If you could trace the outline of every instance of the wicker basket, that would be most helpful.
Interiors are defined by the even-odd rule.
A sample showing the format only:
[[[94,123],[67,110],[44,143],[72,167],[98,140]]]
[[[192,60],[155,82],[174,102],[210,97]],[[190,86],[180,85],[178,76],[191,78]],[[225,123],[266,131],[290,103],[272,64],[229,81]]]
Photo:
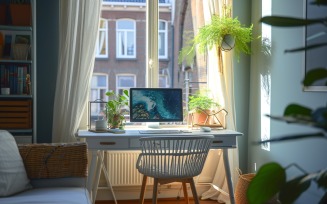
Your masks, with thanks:
[[[241,174],[239,175],[239,179],[236,186],[235,191],[235,200],[236,204],[246,204],[248,203],[247,198],[247,191],[249,184],[254,177],[255,175],[254,173],[251,173],[247,174]]]
[[[64,144],[37,144],[19,145],[19,150],[23,160],[27,174],[30,179],[53,178],[78,177],[87,177],[87,148],[86,143],[66,143]]]
[[[235,203],[238,204],[248,204],[247,195],[247,190],[250,183],[255,176],[255,173],[243,174],[239,171],[239,179],[236,186],[235,191]],[[266,202],[264,203],[267,204],[280,204],[277,195]]]
[[[29,53],[30,47],[30,45],[26,44],[13,44],[12,48],[13,50],[13,58],[16,60],[27,60],[27,58]]]

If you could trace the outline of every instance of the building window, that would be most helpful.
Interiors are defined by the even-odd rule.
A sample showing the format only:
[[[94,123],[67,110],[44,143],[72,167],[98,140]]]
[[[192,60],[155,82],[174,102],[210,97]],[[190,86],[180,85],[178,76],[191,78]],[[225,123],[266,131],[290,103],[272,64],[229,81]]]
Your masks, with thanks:
[[[135,21],[133,20],[129,20],[125,19],[123,20],[118,20],[116,24],[116,34],[117,38],[116,43],[117,54],[117,58],[135,58],[136,56],[136,40],[135,33],[136,35],[135,28]]]
[[[108,89],[108,76],[103,74],[102,75],[98,74],[93,74],[91,82],[90,101],[95,101],[99,99],[106,101],[107,99],[106,93]],[[91,115],[93,116],[97,116],[101,115],[101,114],[105,108],[103,104],[92,104],[91,111],[92,111]]]
[[[108,56],[108,44],[107,46],[108,40],[108,25],[107,20],[101,18],[100,21],[99,32],[96,44],[96,52],[95,54],[96,58],[107,58]]]
[[[162,88],[169,88],[168,80],[168,76],[166,75],[159,75],[159,87]]]
[[[167,36],[167,24],[169,24],[165,21],[161,20],[159,20],[158,31],[158,49],[159,57],[160,59],[164,59],[167,58],[167,49],[168,45]]]
[[[122,91],[125,89],[129,90],[129,88],[137,87],[136,86],[136,77],[135,75],[127,74],[121,74],[116,76],[116,93],[122,94]]]

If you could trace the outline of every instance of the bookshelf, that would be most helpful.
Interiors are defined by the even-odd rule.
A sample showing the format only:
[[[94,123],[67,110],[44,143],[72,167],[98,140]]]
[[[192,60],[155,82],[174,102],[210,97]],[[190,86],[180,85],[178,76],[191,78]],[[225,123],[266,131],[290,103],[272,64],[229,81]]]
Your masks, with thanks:
[[[35,0],[26,1],[30,4],[31,14],[31,22],[27,25],[15,25],[13,21],[12,10],[9,9],[9,5],[6,5],[7,19],[0,26],[0,53],[0,129],[6,129],[14,135],[18,143],[36,143],[36,58],[36,9]],[[0,0],[0,4],[4,4],[7,2]]]

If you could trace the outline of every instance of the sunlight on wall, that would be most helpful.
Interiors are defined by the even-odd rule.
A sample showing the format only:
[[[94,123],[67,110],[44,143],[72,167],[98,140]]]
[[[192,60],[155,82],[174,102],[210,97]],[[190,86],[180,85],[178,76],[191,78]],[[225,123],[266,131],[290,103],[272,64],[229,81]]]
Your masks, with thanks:
[[[261,103],[260,101],[261,107],[261,141],[270,139],[270,119],[265,115],[270,115],[271,99],[271,76],[269,71],[263,71],[260,76],[260,81]],[[262,24],[262,48],[263,55],[268,56],[270,55],[271,39],[271,26],[264,24]],[[262,0],[262,17],[266,16],[271,15],[271,0]],[[266,143],[261,145],[261,148],[265,150],[270,151],[270,143]],[[266,70],[270,70],[265,67],[266,66],[267,66],[264,61],[263,65],[263,69]],[[262,59],[266,59],[265,57]]]

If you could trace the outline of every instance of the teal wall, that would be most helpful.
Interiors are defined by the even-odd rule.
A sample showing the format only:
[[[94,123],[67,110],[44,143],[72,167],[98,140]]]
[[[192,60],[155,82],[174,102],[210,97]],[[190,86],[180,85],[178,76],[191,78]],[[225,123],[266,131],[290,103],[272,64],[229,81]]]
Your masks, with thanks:
[[[55,86],[57,73],[58,59],[59,33],[58,29],[59,23],[59,0],[46,0],[48,1],[36,0],[37,12],[37,24],[36,28],[37,38],[37,105],[37,142],[40,143],[51,142],[52,138],[52,125],[53,109],[55,90]]]
[[[294,163],[299,165],[306,170],[311,172],[326,168],[327,162],[324,155],[327,155],[327,140],[315,139],[277,143],[271,144],[270,151],[263,150],[259,146],[253,145],[253,142],[260,140],[260,129],[266,127],[261,127],[260,96],[260,75],[270,74],[271,78],[270,95],[271,93],[271,115],[282,115],[285,107],[291,103],[298,103],[313,108],[326,105],[327,92],[303,92],[301,84],[304,73],[304,53],[300,53],[284,54],[285,49],[300,47],[304,45],[304,28],[282,28],[272,27],[272,47],[271,56],[267,58],[260,51],[260,42],[253,43],[252,46],[254,52],[251,59],[250,94],[250,106],[248,152],[249,159],[248,164],[249,171],[254,172],[254,164],[256,163],[258,169],[262,165],[273,160],[284,166]],[[304,18],[304,10],[303,1],[293,0],[272,0],[272,15],[280,15]],[[271,127],[270,134],[272,139],[283,135],[313,132],[318,131],[314,129],[292,124],[288,124],[281,122],[272,120],[270,123]],[[261,26],[257,23],[261,16],[261,0],[252,0],[252,22],[256,22],[254,25],[255,33],[260,35]],[[319,196],[320,192],[314,184],[309,191],[304,194],[296,203],[318,203]],[[289,178],[299,175],[300,171],[295,168],[292,168],[287,171]]]
[[[242,54],[239,60],[235,57],[233,61],[234,69],[234,87],[235,103],[236,127],[237,131],[242,132],[244,135],[238,138],[239,160],[239,165],[242,172],[247,172],[248,160],[247,153],[248,155],[248,129],[249,107],[249,84],[251,64],[250,63],[251,56]],[[234,0],[233,5],[233,16],[238,18],[242,24],[247,26],[251,25],[251,0],[241,0],[243,1]]]

